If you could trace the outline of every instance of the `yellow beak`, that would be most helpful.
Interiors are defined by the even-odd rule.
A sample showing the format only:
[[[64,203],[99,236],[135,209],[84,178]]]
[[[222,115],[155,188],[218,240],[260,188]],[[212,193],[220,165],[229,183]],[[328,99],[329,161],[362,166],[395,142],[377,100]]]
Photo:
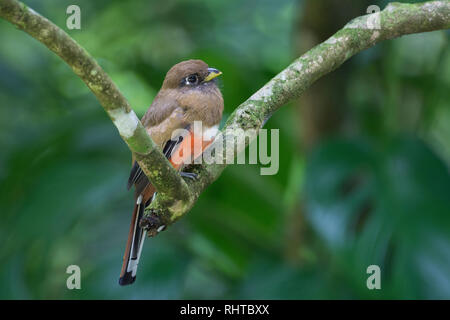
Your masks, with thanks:
[[[208,72],[209,72],[207,76],[204,80],[206,82],[210,81],[215,78],[221,75],[222,73],[222,72],[214,68],[208,68]]]

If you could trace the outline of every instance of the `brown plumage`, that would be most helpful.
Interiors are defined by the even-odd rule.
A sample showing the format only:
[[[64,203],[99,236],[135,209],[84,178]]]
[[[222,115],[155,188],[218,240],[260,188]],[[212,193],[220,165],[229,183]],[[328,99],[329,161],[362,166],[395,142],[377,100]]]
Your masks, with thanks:
[[[200,60],[187,60],[174,65],[167,73],[162,86],[148,110],[141,120],[153,140],[161,149],[169,160],[174,156],[178,156],[185,144],[191,144],[193,140],[200,140],[203,151],[212,140],[211,135],[208,141],[204,141],[204,136],[194,136],[192,128],[194,121],[201,121],[204,132],[209,129],[208,133],[213,132],[214,136],[222,115],[224,103],[221,93],[215,82],[215,78],[222,73],[216,69],[209,68],[207,64]],[[126,250],[119,283],[123,285],[134,283],[135,275],[145,233],[139,226],[139,221],[142,216],[144,209],[151,201],[155,191],[145,175],[134,160],[127,187],[135,186],[135,203]],[[171,140],[173,131],[179,129],[187,129],[189,134]],[[186,163],[181,164],[172,162],[175,168],[181,170]],[[186,154],[182,156],[183,160],[188,158]],[[200,154],[194,154],[192,160]]]
[[[197,85],[190,85],[182,84],[183,80],[192,75],[198,75],[198,81],[202,81],[207,77],[210,72],[207,64],[201,60],[187,60],[179,63],[173,66],[168,72],[161,88],[154,100],[141,121],[148,131],[153,140],[162,148],[164,143],[170,139],[170,135],[174,129],[183,128],[195,121],[202,121],[204,126],[210,127],[219,123],[221,119],[224,104],[222,96],[214,81],[201,82]]]

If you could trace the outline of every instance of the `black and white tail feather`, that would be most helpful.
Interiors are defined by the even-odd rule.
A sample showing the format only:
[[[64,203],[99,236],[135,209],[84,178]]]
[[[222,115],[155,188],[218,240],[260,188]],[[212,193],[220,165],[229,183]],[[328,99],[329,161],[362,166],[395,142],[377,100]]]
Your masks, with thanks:
[[[139,226],[139,222],[143,216],[145,207],[149,205],[153,201],[156,196],[156,191],[152,196],[151,200],[144,203],[142,194],[141,193],[149,183],[147,178],[139,166],[137,162],[135,162],[132,168],[128,182],[127,187],[129,190],[134,184],[136,188],[136,193],[140,195],[137,197],[130,227],[129,237],[124,257],[124,262],[119,280],[119,284],[123,286],[131,284],[135,281],[136,277],[137,269],[147,231]],[[169,159],[176,148],[183,140],[183,136],[179,136],[174,139],[166,142],[163,151],[164,155]]]
[[[139,222],[142,217],[144,212],[145,206],[142,202],[142,195],[140,195],[136,202],[136,213],[133,219],[133,238],[131,243],[131,247],[128,253],[128,257],[123,257],[128,260],[125,265],[125,269],[119,280],[119,285],[126,285],[131,284],[135,281],[136,277],[137,269],[143,246],[146,235],[146,231],[142,228],[139,227]]]

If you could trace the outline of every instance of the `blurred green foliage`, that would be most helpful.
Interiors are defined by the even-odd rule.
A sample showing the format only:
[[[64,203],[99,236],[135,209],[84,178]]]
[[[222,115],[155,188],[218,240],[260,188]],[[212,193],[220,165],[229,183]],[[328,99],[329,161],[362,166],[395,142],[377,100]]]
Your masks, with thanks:
[[[284,107],[268,122],[266,128],[280,128],[280,170],[276,176],[259,176],[259,165],[232,165],[206,192],[188,215],[157,237],[146,241],[136,284],[119,288],[118,279],[132,208],[132,194],[125,189],[130,163],[130,153],[92,94],[63,62],[35,40],[0,20],[0,282],[0,299],[21,299],[240,298],[304,299],[319,298],[450,298],[450,66],[449,33],[444,31],[410,36],[381,44],[353,58],[347,81],[345,130],[332,138],[323,140],[307,155],[299,147],[298,122],[291,105]],[[304,2],[291,0],[211,1],[185,0],[146,1],[28,0],[27,4],[65,29],[67,5],[78,4],[82,13],[81,30],[66,30],[97,59],[118,85],[141,117],[150,104],[170,66],[187,58],[198,58],[223,71],[222,88],[226,104],[224,119],[242,102],[293,59],[292,39],[296,33],[294,22]],[[72,264],[80,265],[82,272],[81,290],[67,290],[65,269]],[[382,290],[368,290],[366,268],[372,264],[380,265],[382,272]],[[303,217],[301,246],[296,247],[287,234],[295,214]],[[287,259],[286,250],[294,251],[296,257]]]

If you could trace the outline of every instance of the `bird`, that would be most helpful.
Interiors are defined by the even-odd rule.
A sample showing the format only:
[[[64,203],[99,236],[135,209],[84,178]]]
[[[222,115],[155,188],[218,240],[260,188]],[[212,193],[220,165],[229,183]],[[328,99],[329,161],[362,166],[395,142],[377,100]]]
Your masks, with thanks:
[[[217,69],[209,67],[203,60],[187,60],[175,64],[167,73],[160,89],[141,121],[151,138],[167,158],[183,177],[195,178],[194,174],[182,172],[183,168],[197,159],[213,140],[218,133],[224,106],[223,96],[217,85],[217,77],[223,73]],[[128,190],[133,186],[135,187],[134,198],[134,207],[119,280],[121,286],[128,285],[135,282],[137,269],[146,233],[145,229],[140,226],[139,222],[143,216],[144,210],[156,196],[156,191],[133,157],[132,164],[127,186]],[[194,130],[196,122],[200,122],[202,131]],[[191,148],[192,143],[200,145],[200,148]]]

